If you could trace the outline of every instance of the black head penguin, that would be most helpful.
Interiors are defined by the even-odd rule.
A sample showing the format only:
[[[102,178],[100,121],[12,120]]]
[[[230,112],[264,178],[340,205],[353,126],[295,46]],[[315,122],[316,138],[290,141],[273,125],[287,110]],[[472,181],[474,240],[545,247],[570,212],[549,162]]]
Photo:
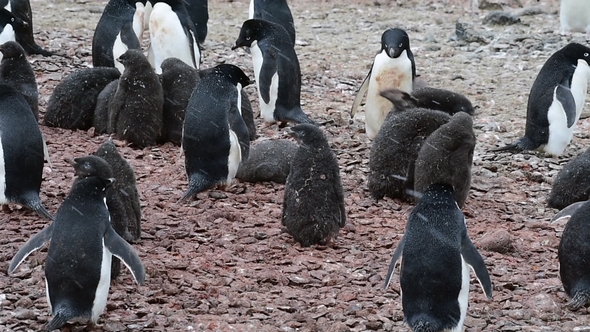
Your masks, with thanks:
[[[587,263],[590,258],[590,248],[587,240],[590,235],[590,224],[588,218],[590,214],[590,203],[586,201],[584,202],[577,202],[565,208],[553,217],[552,223],[566,217],[570,217],[563,231],[558,249],[559,268],[560,276],[565,292],[572,299],[565,305],[571,310],[577,310],[590,303],[590,268]]]
[[[92,120],[92,127],[94,127],[97,134],[107,133],[108,126],[109,112],[109,105],[111,101],[114,97],[117,90],[119,84],[119,80],[115,79],[106,85],[98,95],[96,99],[96,104],[93,115]]]
[[[249,19],[259,19],[275,23],[281,25],[287,32],[294,47],[296,40],[296,34],[293,16],[286,0],[250,0],[249,11]]]
[[[37,121],[39,117],[38,100],[38,90],[34,72],[26,57],[25,51],[19,44],[14,41],[9,41],[0,45],[0,52],[3,56],[0,65],[0,81],[9,84],[22,93],[31,109]]]
[[[144,5],[145,1],[125,0],[110,0],[105,7],[94,32],[92,44],[92,59],[94,67],[117,67],[122,74],[124,69],[123,65],[116,59],[125,52],[129,49],[141,49],[141,43],[145,18],[144,15]]]
[[[410,105],[408,109],[402,108],[410,103],[403,98],[408,94],[401,93],[396,96],[401,98],[395,98],[390,94],[383,94],[391,98],[391,102],[395,105],[395,111],[390,112],[385,119],[384,124],[377,134],[371,147],[369,161],[368,189],[376,200],[387,196],[393,198],[401,198],[407,200],[413,200],[415,165],[416,159],[425,139],[437,129],[450,120],[450,115],[445,112],[422,108],[414,108]]]
[[[187,12],[195,26],[197,35],[197,40],[200,46],[204,43],[207,35],[208,29],[207,24],[209,19],[208,10],[208,0],[183,0],[184,4],[186,8]]]
[[[562,209],[576,202],[588,200],[590,197],[590,149],[587,150],[570,161],[559,171],[553,183],[552,188],[547,201],[549,207],[558,209]]]
[[[191,199],[194,195],[215,185],[223,184],[229,188],[241,162],[248,159],[249,149],[249,133],[240,113],[239,105],[241,86],[246,86],[251,82],[239,67],[228,64],[222,64],[215,67],[211,72],[200,79],[195,87],[188,104],[185,116],[182,143],[185,159],[185,167],[190,186],[181,199],[182,202]]]
[[[467,313],[470,278],[469,268],[473,269],[482,288],[488,299],[492,298],[492,284],[484,262],[468,235],[465,222],[465,218],[455,201],[452,185],[436,183],[429,186],[416,206],[410,214],[404,235],[393,255],[386,278],[385,287],[387,289],[397,262],[401,259],[400,279],[404,319],[413,331],[419,332],[428,331],[449,331],[458,332],[463,330],[463,323]]]
[[[21,29],[28,24],[24,21],[14,16],[10,11],[5,8],[0,8],[0,44],[3,44],[9,41],[16,41],[15,30]],[[0,57],[1,60],[1,54]]]
[[[344,227],[346,222],[346,213],[344,205],[344,198],[337,159],[320,128],[311,124],[299,124],[291,128],[291,134],[301,144],[291,162],[291,169],[286,181],[283,203],[282,218],[282,223],[290,234],[304,247],[316,244],[325,244],[331,241],[339,232],[340,228]]]
[[[365,122],[367,135],[371,140],[376,136],[387,115],[392,110],[392,103],[388,100],[380,95],[381,91],[389,89],[398,89],[407,93],[412,93],[414,81],[416,74],[414,58],[413,54],[410,49],[410,42],[409,37],[405,31],[401,29],[396,28],[387,30],[382,34],[381,41],[381,50],[376,56],[369,72],[358,91],[352,106],[351,111],[353,117],[365,94],[367,94],[365,108]]]
[[[111,82],[118,79],[121,73],[115,68],[101,67],[79,69],[75,71],[61,81],[55,88],[49,99],[43,121],[46,126],[63,128],[68,129],[78,129],[87,130],[92,126],[93,116],[96,105],[97,98],[101,91]]]
[[[41,132],[29,106],[21,93],[9,85],[0,82],[0,189],[0,204],[16,203],[29,207],[43,217],[52,220],[51,214],[43,207],[39,195],[42,180],[44,157],[44,145]]]
[[[425,191],[433,183],[448,183],[453,186],[455,198],[459,207],[462,208],[469,193],[471,181],[471,169],[473,161],[473,155],[476,142],[471,116],[465,112],[459,112],[452,116],[449,122],[442,125],[426,138],[420,149],[415,163],[414,178],[414,191],[420,193]]]
[[[195,26],[188,13],[182,0],[150,0],[153,6],[150,13],[149,18],[150,46],[148,50],[148,58],[152,66],[158,74],[162,74],[161,64],[166,58],[175,57],[181,60],[194,68],[199,69],[201,58],[200,47],[197,39],[198,34]]]
[[[559,16],[561,28],[561,34],[565,35],[574,32],[581,32],[586,33],[586,39],[590,39],[590,10],[586,1],[582,0],[561,0],[560,5]]]
[[[44,330],[49,331],[60,328],[68,321],[74,319],[84,319],[95,323],[105,309],[110,285],[111,260],[113,255],[123,261],[130,271],[138,284],[143,284],[145,277],[145,271],[140,259],[134,249],[112,229],[110,222],[110,216],[105,201],[105,190],[113,180],[93,176],[75,179],[70,192],[58,210],[55,221],[33,237],[22,246],[13,258],[9,266],[8,273],[12,273],[30,253],[43,246],[46,242],[50,242],[45,266],[46,294],[53,317]]]
[[[538,150],[554,156],[561,155],[573,136],[574,127],[581,114],[587,92],[587,87],[590,80],[590,48],[576,43],[570,43],[552,55],[545,63],[541,69],[531,89],[528,100],[525,135],[515,143],[493,151],[516,150]]]
[[[175,57],[166,59],[161,63],[162,73],[160,76],[163,92],[164,101],[163,106],[163,127],[161,141],[166,142],[171,142],[175,144],[180,145],[182,138],[182,131],[186,109],[188,102],[196,84],[200,77],[200,72],[181,60]]]
[[[119,79],[117,90],[109,105],[109,119],[107,131],[114,134],[118,139],[125,140],[141,148],[153,145],[160,136],[163,125],[163,89],[158,77],[151,67],[147,59],[140,50],[130,49],[120,56],[118,60],[125,66],[125,70]]]
[[[240,164],[236,177],[238,180],[249,182],[256,182],[271,181],[279,183],[285,183],[290,170],[292,161],[298,149],[298,145],[289,140],[281,139],[263,141],[251,146],[248,160]]]
[[[259,99],[261,117],[268,123],[280,122],[315,123],[302,111],[300,102],[301,86],[301,73],[297,55],[284,28],[276,23],[255,19],[244,21],[233,49],[244,46],[250,47]]]
[[[36,44],[33,34],[34,28],[31,8],[29,0],[0,0],[0,6],[8,10],[18,19],[25,23],[21,24],[16,24],[13,26],[15,35],[15,39],[24,49],[28,55],[35,54],[39,54],[45,56],[52,56],[54,53],[43,49],[43,48]]]

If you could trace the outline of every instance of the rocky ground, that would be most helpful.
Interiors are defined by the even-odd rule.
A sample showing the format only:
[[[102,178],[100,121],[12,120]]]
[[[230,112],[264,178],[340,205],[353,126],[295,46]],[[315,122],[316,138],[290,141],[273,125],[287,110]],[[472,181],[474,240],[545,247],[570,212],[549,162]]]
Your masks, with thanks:
[[[334,1],[290,0],[298,35],[297,50],[302,69],[304,110],[323,125],[340,164],[349,222],[331,246],[302,248],[281,229],[280,218],[284,185],[272,183],[236,183],[229,191],[209,190],[199,194],[191,204],[176,204],[188,184],[178,147],[168,144],[140,150],[116,143],[137,174],[143,216],[141,241],[135,246],[147,270],[145,285],[137,286],[127,270],[112,284],[107,308],[94,331],[364,331],[369,330],[408,331],[403,322],[398,273],[387,290],[382,287],[391,255],[401,238],[412,205],[396,200],[372,200],[366,186],[370,141],[365,137],[362,116],[352,119],[348,113],[355,94],[379,48],[380,34],[388,27],[404,27],[410,36],[418,72],[432,87],[441,87],[465,94],[476,106],[475,126],[477,141],[474,159],[472,189],[464,209],[469,235],[483,256],[493,282],[493,300],[487,300],[473,277],[466,331],[590,331],[589,313],[585,308],[573,313],[563,307],[567,300],[558,275],[557,249],[564,223],[548,224],[556,211],[545,206],[554,176],[570,159],[583,151],[590,141],[590,120],[580,120],[572,142],[562,157],[552,158],[536,153],[509,154],[487,152],[492,148],[510,143],[523,134],[528,91],[546,58],[571,41],[585,42],[582,33],[567,37],[557,34],[559,26],[556,4],[532,1],[523,8],[513,1],[504,5],[506,11],[519,15],[520,23],[498,27],[482,23],[490,10],[473,8],[465,1]],[[47,249],[32,254],[10,278],[6,273],[9,262],[21,244],[48,224],[26,208],[12,205],[0,214],[0,331],[38,331],[50,320],[42,271]],[[61,56],[29,57],[36,72],[42,113],[56,84],[75,69],[90,66],[92,33],[105,2],[96,0],[32,0],[37,42]],[[74,172],[64,159],[93,153],[108,137],[94,135],[92,131],[72,131],[41,126],[53,161],[53,168],[45,167],[41,198],[47,208],[54,214],[71,187]],[[230,51],[243,20],[247,18],[248,0],[210,2],[209,34],[204,47],[204,68],[223,62],[237,64],[253,77],[251,59],[243,50]],[[258,122],[259,140],[287,137],[284,130]],[[455,22],[466,23],[468,42],[455,37]],[[248,87],[253,105],[257,109],[254,87]],[[69,331],[84,331],[84,325],[74,325]]]

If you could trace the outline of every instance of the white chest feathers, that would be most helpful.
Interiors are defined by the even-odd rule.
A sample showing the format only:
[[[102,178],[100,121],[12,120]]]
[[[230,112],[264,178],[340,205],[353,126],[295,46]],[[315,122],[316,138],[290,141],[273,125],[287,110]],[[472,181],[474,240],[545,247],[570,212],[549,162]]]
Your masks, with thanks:
[[[5,195],[6,185],[6,171],[5,167],[4,154],[1,139],[2,134],[0,131],[0,204],[5,204],[9,203]]]
[[[590,2],[587,0],[561,0],[560,9],[560,15],[561,33],[563,34],[571,32],[584,32],[590,36]]]
[[[376,135],[384,121],[386,116],[391,110],[393,106],[390,101],[380,96],[380,92],[387,89],[395,88],[411,94],[413,89],[412,64],[405,51],[397,58],[389,58],[384,50],[376,56],[374,61],[366,97],[365,114],[366,133],[369,138],[373,139]]]
[[[228,174],[226,182],[226,187],[229,188],[234,178],[237,173],[239,165],[241,161],[241,150],[239,140],[237,136],[234,131],[230,129],[229,131],[230,137],[230,152],[228,158]]]
[[[255,40],[252,44],[250,49],[252,58],[255,77],[259,100],[260,110],[260,114],[264,121],[270,123],[274,123],[275,121],[274,113],[278,96],[279,77],[277,72],[275,72],[271,80],[269,95],[270,97],[268,102],[265,102],[263,98],[262,98],[260,82],[260,73],[263,62],[263,54]]]
[[[170,57],[175,57],[194,68],[199,69],[200,55],[197,42],[191,31],[187,36],[182,25],[176,14],[168,4],[161,2],[157,2],[152,9],[149,18],[150,46],[148,52],[148,59],[157,73],[161,75],[161,63],[166,59]],[[193,62],[193,53],[195,59]],[[193,47],[191,47],[191,39]]]

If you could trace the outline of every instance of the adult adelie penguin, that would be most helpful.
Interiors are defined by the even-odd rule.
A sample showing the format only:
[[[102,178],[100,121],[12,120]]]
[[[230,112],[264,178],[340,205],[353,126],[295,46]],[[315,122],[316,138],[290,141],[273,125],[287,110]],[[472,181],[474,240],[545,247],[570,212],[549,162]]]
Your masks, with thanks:
[[[560,11],[559,15],[561,28],[561,33],[565,34],[573,32],[585,32],[587,39],[590,39],[590,7],[587,1],[583,0],[561,0],[560,5]]]
[[[244,46],[250,47],[260,104],[261,116],[266,122],[273,123],[277,121],[284,122],[292,121],[298,123],[315,123],[302,110],[300,105],[301,77],[299,62],[295,51],[284,28],[276,23],[255,19],[244,21],[240,33],[233,49]]]
[[[16,17],[8,10],[4,8],[0,8],[0,44],[10,41],[16,41],[15,30],[23,29],[29,24],[20,19]]]
[[[208,8],[208,0],[184,0],[185,7],[190,17],[196,28],[197,36],[197,40],[200,46],[204,43],[208,32],[207,24],[209,19]]]
[[[126,67],[119,80],[117,90],[109,105],[109,118],[107,131],[114,134],[119,139],[125,140],[141,148],[153,145],[160,136],[163,125],[163,90],[158,77],[151,67],[147,59],[140,50],[130,49],[120,56],[118,60]]]
[[[293,45],[295,45],[296,39],[296,34],[293,16],[286,0],[250,0],[249,11],[249,19],[259,19],[275,23],[281,25],[288,33]]]
[[[41,132],[29,106],[20,92],[5,83],[0,83],[0,204],[14,203],[24,205],[34,210],[41,216],[48,219],[52,219],[51,214],[43,207],[39,195],[42,179],[44,156],[43,140]]]
[[[467,312],[470,277],[469,268],[473,269],[488,299],[492,298],[492,284],[483,259],[468,236],[464,216],[455,201],[452,185],[437,183],[429,186],[416,206],[410,214],[404,235],[393,255],[386,278],[385,287],[387,289],[397,262],[401,259],[400,281],[402,294],[402,305],[405,321],[414,332],[446,331],[459,332],[463,330],[463,323]]]
[[[541,69],[531,89],[528,100],[525,135],[515,143],[493,151],[516,150],[539,150],[551,155],[557,156],[562,154],[565,148],[572,139],[575,125],[581,115],[587,92],[587,87],[590,80],[590,48],[576,43],[570,43],[552,55],[545,63]]]
[[[190,17],[182,0],[155,0],[150,1],[153,5],[149,18],[150,46],[148,50],[148,58],[152,66],[159,75],[162,72],[161,63],[166,59],[170,57],[176,57],[194,68],[199,69],[201,59],[200,48],[197,38],[198,34],[195,26]]]
[[[291,169],[286,181],[282,214],[282,223],[290,234],[304,247],[316,244],[326,244],[339,233],[340,228],[344,227],[346,219],[343,190],[340,178],[340,172],[337,160],[320,128],[311,124],[299,124],[291,128],[291,134],[301,144],[292,160]]]
[[[141,49],[141,44],[144,22],[144,5],[145,1],[127,0],[110,0],[107,4],[103,12],[95,29],[92,44],[92,58],[94,67],[116,67],[122,73],[125,67],[116,59],[129,49]]]
[[[554,216],[552,223],[564,217],[572,216],[566,224],[562,234],[558,250],[558,254],[560,275],[566,294],[572,299],[565,305],[572,310],[576,310],[584,306],[590,302],[590,266],[586,263],[590,258],[590,247],[587,240],[590,235],[590,225],[587,218],[590,214],[590,201],[578,202],[567,207]]]
[[[249,148],[249,132],[241,116],[239,105],[241,86],[244,87],[251,83],[249,79],[240,68],[229,64],[222,64],[215,67],[213,71],[201,78],[195,87],[186,110],[183,133],[182,146],[185,156],[185,167],[190,186],[180,201],[187,201],[200,192],[218,184],[224,184],[229,188],[238,169],[239,163],[248,158]]]
[[[12,273],[28,255],[49,241],[50,244],[45,265],[46,294],[53,317],[46,327],[46,331],[52,331],[61,327],[69,320],[77,318],[86,319],[95,323],[105,309],[110,285],[111,260],[113,255],[122,260],[129,269],[138,284],[143,284],[145,277],[145,271],[140,259],[134,249],[114,231],[110,224],[110,217],[105,201],[105,190],[114,179],[105,179],[94,176],[76,179],[68,195],[58,210],[55,221],[33,237],[22,246],[13,258],[9,266],[8,273]]]
[[[22,93],[31,108],[36,120],[39,120],[38,97],[38,91],[37,84],[34,72],[26,57],[25,52],[21,45],[14,41],[10,41],[0,45],[0,52],[3,56],[0,65],[0,81],[9,84]]]
[[[366,134],[371,139],[375,138],[387,115],[392,110],[392,103],[388,100],[380,95],[380,92],[389,89],[398,89],[407,93],[411,93],[413,89],[414,78],[416,77],[416,71],[413,53],[411,52],[409,36],[404,30],[397,28],[387,30],[382,34],[381,41],[381,51],[376,56],[369,72],[358,91],[351,109],[352,116],[354,116],[365,94],[367,94],[365,108],[365,116]]]
[[[15,39],[24,49],[28,55],[35,54],[39,54],[45,56],[52,56],[54,53],[43,49],[35,42],[33,34],[33,21],[31,8],[29,0],[0,0],[0,6],[11,11],[16,18],[26,23],[27,24],[21,24],[14,26],[15,30]]]

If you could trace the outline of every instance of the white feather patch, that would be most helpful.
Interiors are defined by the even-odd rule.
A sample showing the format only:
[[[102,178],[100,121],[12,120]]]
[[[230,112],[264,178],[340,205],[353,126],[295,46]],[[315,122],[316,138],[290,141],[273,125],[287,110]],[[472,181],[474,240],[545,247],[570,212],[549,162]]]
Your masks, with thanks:
[[[6,185],[6,172],[5,168],[4,155],[1,139],[2,134],[0,131],[0,204],[5,204],[9,203],[5,195]]]
[[[238,138],[234,131],[230,129],[229,131],[230,137],[230,149],[228,159],[228,174],[226,182],[227,187],[231,186],[231,184],[238,170],[238,167],[241,161],[241,150]]]
[[[274,116],[274,112],[278,95],[278,90],[279,78],[277,72],[273,76],[271,82],[269,94],[269,103],[265,103],[260,92],[260,85],[259,81],[261,68],[263,63],[263,56],[261,51],[255,40],[252,44],[250,49],[252,57],[253,64],[256,83],[259,98],[260,112],[261,117],[263,118],[265,122],[272,123],[276,122]]]
[[[99,282],[97,286],[93,303],[91,320],[96,323],[99,317],[103,313],[105,308],[110,286],[111,272],[111,267],[112,255],[104,243],[104,237],[102,240],[102,251],[101,272]]]

